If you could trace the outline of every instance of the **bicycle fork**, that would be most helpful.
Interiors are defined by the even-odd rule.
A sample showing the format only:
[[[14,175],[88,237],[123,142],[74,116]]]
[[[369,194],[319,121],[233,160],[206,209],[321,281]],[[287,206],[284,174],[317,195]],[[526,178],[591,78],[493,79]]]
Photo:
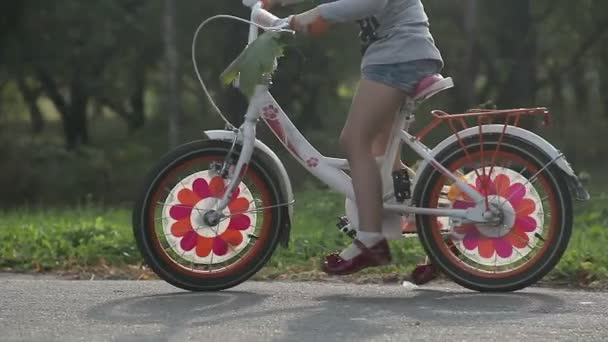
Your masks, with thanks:
[[[242,178],[246,172],[253,154],[255,148],[256,132],[256,128],[260,115],[260,104],[256,101],[252,101],[248,108],[242,125],[238,130],[237,136],[227,157],[228,158],[240,144],[241,148],[238,160],[235,167],[228,174],[229,181],[222,198],[217,205],[215,210],[210,211],[205,215],[207,223],[213,225],[217,224],[223,217],[223,212],[233,198],[233,193],[241,182]],[[268,86],[257,86],[256,91],[256,95],[263,94],[268,91]],[[260,98],[260,96],[254,96],[252,99]],[[228,159],[223,163],[230,163]]]

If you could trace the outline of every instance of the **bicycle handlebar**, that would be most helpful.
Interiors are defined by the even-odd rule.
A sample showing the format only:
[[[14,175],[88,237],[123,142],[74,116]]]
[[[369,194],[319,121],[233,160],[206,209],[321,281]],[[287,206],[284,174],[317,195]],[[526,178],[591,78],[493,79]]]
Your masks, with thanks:
[[[259,25],[267,27],[272,27],[276,26],[279,22],[280,18],[274,15],[260,6],[254,6],[252,10],[252,21]]]
[[[274,2],[282,6],[286,6],[293,5],[308,1],[309,0],[271,0]],[[253,7],[257,3],[262,1],[259,0],[242,0],[243,4],[248,7]]]

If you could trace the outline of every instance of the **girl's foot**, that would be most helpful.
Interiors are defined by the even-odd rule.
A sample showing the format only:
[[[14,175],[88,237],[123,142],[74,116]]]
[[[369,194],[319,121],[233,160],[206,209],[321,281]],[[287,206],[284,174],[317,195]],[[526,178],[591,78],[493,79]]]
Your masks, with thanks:
[[[411,276],[412,282],[416,285],[422,285],[427,283],[433,280],[437,277],[438,273],[436,267],[432,264],[423,264],[417,265],[417,267],[412,271]]]
[[[339,254],[331,254],[326,257],[321,270],[330,275],[347,275],[355,273],[365,268],[370,267],[381,266],[389,264],[392,260],[388,243],[380,234],[360,232],[358,234],[359,239],[353,240],[353,244]]]

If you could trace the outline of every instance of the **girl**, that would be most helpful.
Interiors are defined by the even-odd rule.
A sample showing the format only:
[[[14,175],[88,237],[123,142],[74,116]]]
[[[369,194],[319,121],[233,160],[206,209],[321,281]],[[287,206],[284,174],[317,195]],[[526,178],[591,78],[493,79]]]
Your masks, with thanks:
[[[349,160],[359,217],[359,230],[353,244],[339,254],[331,254],[325,258],[322,268],[327,274],[342,275],[355,273],[367,267],[386,265],[391,261],[389,246],[381,232],[383,213],[382,188],[380,173],[374,157],[385,153],[394,117],[408,94],[412,94],[419,82],[425,77],[439,72],[443,66],[442,58],[429,29],[429,22],[421,0],[338,0],[325,3],[311,10],[291,17],[290,26],[297,32],[317,36],[328,30],[332,25],[357,21],[360,25],[363,56],[361,70],[361,80],[340,138],[341,145],[345,151]],[[266,0],[267,7],[282,0]],[[394,166],[400,169],[400,162]]]

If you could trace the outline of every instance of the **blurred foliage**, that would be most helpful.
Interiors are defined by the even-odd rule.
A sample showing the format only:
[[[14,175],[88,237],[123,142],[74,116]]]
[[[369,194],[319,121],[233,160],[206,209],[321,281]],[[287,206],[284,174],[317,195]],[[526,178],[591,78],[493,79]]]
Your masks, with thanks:
[[[168,147],[167,132],[166,66],[163,39],[164,2],[159,0],[109,0],[96,2],[24,0],[0,3],[0,162],[2,166],[0,202],[11,205],[52,200],[70,202],[90,196],[104,201],[125,202],[130,200],[141,177]],[[431,100],[432,106],[457,113],[490,100],[500,107],[549,106],[554,114],[554,126],[546,131],[531,123],[529,128],[540,132],[558,146],[580,170],[600,170],[593,178],[602,178],[608,146],[603,141],[608,123],[608,74],[608,2],[599,0],[573,2],[562,0],[466,0],[454,2],[424,0],[433,33],[446,61],[444,73],[454,77],[457,88]],[[337,139],[357,82],[360,58],[356,25],[343,25],[321,39],[297,38],[286,50],[274,80],[273,94],[306,136],[326,154],[340,154]],[[183,105],[180,137],[183,142],[196,139],[202,130],[221,128],[221,123],[210,110],[195,79],[190,58],[190,46],[193,32],[202,20],[216,14],[227,13],[247,18],[249,12],[238,0],[220,1],[178,0],[176,4],[177,41],[182,89],[180,101]],[[240,123],[247,101],[237,90],[223,88],[217,77],[245,47],[248,25],[223,20],[212,24],[202,32],[198,46],[199,66],[220,106],[234,123]],[[284,16],[312,5],[303,5],[297,8],[279,8],[277,15]],[[266,130],[260,130],[260,136],[274,147],[279,147]],[[298,180],[303,178],[283,154],[290,170]],[[419,127],[430,120],[427,115],[419,115]],[[429,140],[434,143],[444,131],[440,131]],[[428,103],[420,112],[430,109]]]

